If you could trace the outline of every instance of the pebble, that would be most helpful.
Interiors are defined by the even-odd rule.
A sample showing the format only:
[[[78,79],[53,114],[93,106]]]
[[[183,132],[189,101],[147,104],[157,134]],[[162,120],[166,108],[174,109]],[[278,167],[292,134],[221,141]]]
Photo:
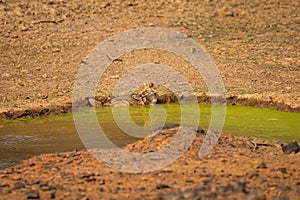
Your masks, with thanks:
[[[266,169],[267,167],[266,163],[265,162],[261,162],[258,166],[257,168],[262,169]]]
[[[276,189],[278,190],[285,191],[289,191],[293,189],[289,186],[276,186]]]
[[[292,142],[282,147],[282,149],[285,154],[298,153],[300,151],[300,147],[297,142]]]
[[[156,189],[163,189],[172,188],[168,185],[164,184],[158,184],[157,186],[156,184]]]
[[[39,199],[40,198],[39,193],[37,190],[30,190],[27,194],[27,199]]]
[[[23,26],[22,28],[21,26],[21,31],[28,31],[29,29],[29,27]]]
[[[202,180],[203,185],[206,185],[214,180],[214,177],[208,177],[208,178],[203,181]]]
[[[119,77],[119,75],[113,75],[109,77],[113,79],[118,79]]]
[[[25,185],[23,181],[19,181],[15,183],[15,187],[13,187],[17,190],[20,189],[25,188]]]
[[[194,183],[194,180],[187,180],[184,182],[189,183]]]
[[[271,199],[274,200],[290,200],[290,198],[286,196],[275,196]]]
[[[278,169],[281,173],[286,174],[287,174],[287,169],[284,167]]]
[[[251,179],[257,177],[259,177],[259,173],[255,172],[248,177]]]

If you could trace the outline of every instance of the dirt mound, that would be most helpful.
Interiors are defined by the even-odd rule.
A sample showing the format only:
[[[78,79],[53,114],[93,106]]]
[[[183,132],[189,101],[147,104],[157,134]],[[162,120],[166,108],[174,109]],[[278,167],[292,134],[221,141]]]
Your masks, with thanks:
[[[284,198],[297,199],[300,193],[299,176],[300,154],[283,154],[281,142],[265,141],[254,139],[222,135],[214,149],[203,159],[199,159],[198,153],[205,135],[198,133],[195,140],[184,155],[169,166],[154,172],[133,174],[117,171],[106,166],[97,160],[87,151],[76,151],[67,153],[47,154],[31,158],[16,166],[9,168],[0,171],[0,199],[23,199],[32,198],[37,196],[43,199],[69,199],[73,198],[88,199],[187,199],[195,198],[200,199],[261,199]],[[125,147],[127,151],[146,153],[152,150],[164,148],[164,145],[171,141],[178,129],[172,128],[161,131],[157,134]]]

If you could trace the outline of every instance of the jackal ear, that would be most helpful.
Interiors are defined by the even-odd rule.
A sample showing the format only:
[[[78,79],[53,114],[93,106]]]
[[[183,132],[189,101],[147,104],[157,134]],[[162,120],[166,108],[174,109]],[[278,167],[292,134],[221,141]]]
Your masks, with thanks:
[[[150,88],[154,87],[154,83],[152,82],[150,82],[149,85]]]
[[[145,88],[150,88],[150,86],[151,88],[150,83],[145,83]]]

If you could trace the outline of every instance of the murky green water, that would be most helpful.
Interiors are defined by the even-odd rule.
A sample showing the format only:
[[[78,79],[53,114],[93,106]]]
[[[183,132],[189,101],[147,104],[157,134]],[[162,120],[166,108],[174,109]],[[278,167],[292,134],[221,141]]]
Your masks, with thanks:
[[[69,113],[64,115],[52,117],[42,117],[29,120],[25,119],[10,121],[0,121],[0,168],[34,155],[45,153],[52,153],[66,151],[70,151],[76,148],[80,149],[84,148],[77,133],[73,120],[72,114]],[[237,106],[229,106],[226,108],[227,114],[223,130],[224,133],[267,139],[272,139],[286,141],[295,141],[300,142],[300,113],[293,113],[283,112],[267,109],[259,109],[251,107]],[[114,121],[110,107],[103,107],[96,110],[99,121],[102,128],[110,140],[120,147],[138,140],[137,138],[124,134],[118,127]],[[151,124],[151,120],[149,116],[149,107],[130,107],[131,118],[139,125],[143,126]],[[167,115],[166,124],[176,123],[180,123],[181,114],[180,113],[180,106],[176,104],[168,104],[164,106]],[[210,105],[200,105],[200,125],[203,129],[207,129],[210,121],[211,109]]]

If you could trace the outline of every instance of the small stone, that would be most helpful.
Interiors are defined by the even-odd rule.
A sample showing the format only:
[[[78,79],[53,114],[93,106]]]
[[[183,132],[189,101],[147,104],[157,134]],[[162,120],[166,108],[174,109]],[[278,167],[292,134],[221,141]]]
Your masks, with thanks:
[[[247,182],[237,182],[236,185],[235,189],[242,192],[247,193],[246,188],[246,186]]]
[[[39,199],[40,198],[39,193],[37,190],[30,190],[27,194],[27,199]]]
[[[287,174],[287,169],[283,167],[278,169],[281,173],[286,174]]]
[[[289,200],[289,197],[285,196],[275,196],[271,199],[274,200]]]
[[[46,191],[50,191],[51,190],[51,186],[41,186],[41,188],[40,186],[41,190]]]
[[[282,147],[282,151],[286,154],[294,153],[298,153],[300,151],[300,147],[297,142],[292,142]]]
[[[119,187],[113,187],[110,189],[110,193],[115,194],[117,194],[119,190]]]
[[[258,167],[256,168],[262,169],[266,169],[267,167],[266,163],[262,162],[258,165]]]
[[[47,182],[39,181],[39,186],[41,187],[48,186],[48,183]]]
[[[277,186],[276,188],[277,190],[288,191],[292,190],[293,189],[289,186]]]
[[[19,29],[22,31],[27,31],[29,28],[25,26],[23,26]]]
[[[5,77],[10,77],[11,75],[7,73],[4,73],[0,76]]]
[[[72,158],[76,156],[77,155],[73,152],[68,154],[68,158]]]
[[[203,185],[206,185],[214,180],[214,177],[208,177],[208,178],[202,181]]]
[[[115,79],[119,78],[119,75],[114,75],[110,76],[110,78]]]
[[[105,185],[105,179],[100,179],[99,181],[98,179],[98,184],[101,185]]]
[[[25,185],[23,181],[19,181],[15,183],[15,187],[13,187],[17,190],[20,189],[25,188]]]
[[[22,82],[18,82],[18,85],[20,86],[24,86],[26,85]]]
[[[87,179],[93,176],[95,176],[95,174],[93,173],[86,173],[81,175],[80,174],[79,178],[87,178]]]
[[[287,89],[285,90],[291,90],[293,88],[289,86],[285,88]]]
[[[187,180],[184,182],[189,183],[194,183],[194,181],[192,180]]]
[[[55,49],[52,49],[52,53],[56,53],[61,52],[61,49],[57,48],[53,48]]]
[[[164,184],[158,184],[157,186],[156,184],[156,189],[163,189],[172,188],[168,185]]]
[[[234,189],[234,187],[230,184],[225,185],[227,186],[219,186],[215,189],[217,189],[217,191],[222,192],[233,191]]]
[[[145,191],[148,189],[146,187],[142,187],[140,188],[135,188],[134,191],[139,191],[137,192]]]
[[[31,167],[35,166],[35,163],[31,163],[30,162],[29,167]]]

